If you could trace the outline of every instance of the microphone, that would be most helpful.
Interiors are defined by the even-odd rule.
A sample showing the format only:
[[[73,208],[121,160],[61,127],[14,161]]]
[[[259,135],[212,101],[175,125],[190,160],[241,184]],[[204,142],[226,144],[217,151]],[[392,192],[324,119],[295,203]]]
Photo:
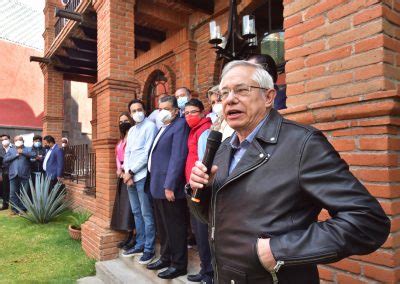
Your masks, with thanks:
[[[207,169],[206,173],[210,176],[211,169],[215,155],[221,143],[222,137],[222,133],[217,131],[212,130],[209,135],[207,141],[205,152],[202,162],[205,166]],[[196,203],[200,203],[200,197],[197,189],[196,188],[193,192],[191,200]]]

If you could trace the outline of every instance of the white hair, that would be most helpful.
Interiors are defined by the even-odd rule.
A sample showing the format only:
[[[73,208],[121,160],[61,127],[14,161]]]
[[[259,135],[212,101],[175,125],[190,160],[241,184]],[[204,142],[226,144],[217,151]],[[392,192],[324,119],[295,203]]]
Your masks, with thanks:
[[[227,73],[236,67],[242,66],[243,67],[250,67],[254,68],[254,71],[251,77],[259,86],[259,87],[269,89],[274,89],[274,85],[273,80],[271,76],[262,66],[262,65],[243,60],[236,60],[228,63],[223,69],[220,83],[219,88],[221,88],[221,85]]]

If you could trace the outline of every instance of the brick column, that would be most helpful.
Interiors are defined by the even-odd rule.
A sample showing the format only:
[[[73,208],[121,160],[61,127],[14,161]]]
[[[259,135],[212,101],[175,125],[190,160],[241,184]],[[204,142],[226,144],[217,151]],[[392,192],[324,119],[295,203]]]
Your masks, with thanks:
[[[94,104],[93,112],[96,116],[95,120],[96,131],[93,143],[96,154],[96,209],[94,215],[82,227],[82,246],[87,254],[99,260],[113,259],[119,254],[115,244],[123,237],[109,228],[117,185],[115,158],[114,149],[119,137],[118,122],[119,113],[127,110],[128,101],[134,98],[138,85],[133,77],[134,73],[133,65],[134,57],[134,0],[99,0],[93,5],[97,13],[98,25],[98,81],[93,87],[91,94]]]
[[[391,235],[383,247],[376,252],[366,256],[354,256],[334,264],[320,266],[320,275],[323,280],[339,283],[364,283],[374,281],[397,284],[400,280],[400,234],[400,189],[399,185],[400,177],[399,159],[400,141],[399,137],[400,129],[399,113],[400,47],[400,7],[397,1],[382,1],[372,0],[354,1],[332,0],[327,1],[309,0],[289,0],[285,2],[284,16],[286,61],[288,109],[281,112],[288,118],[313,125],[323,131],[341,155],[349,164],[351,170],[380,202],[392,221]]]
[[[195,72],[195,54],[197,45],[195,41],[188,40],[188,41],[174,49],[174,53],[176,54],[176,71],[177,69],[176,78],[176,87],[184,86],[192,90],[194,86]]]
[[[44,75],[44,115],[42,120],[43,122],[43,135],[52,135],[56,140],[56,142],[61,141],[63,125],[63,78],[62,74],[54,70],[51,66],[47,65],[41,64],[42,71]],[[44,8],[45,20],[45,30],[43,34],[45,42],[45,55],[55,38],[54,27],[56,20],[54,13],[55,8],[61,6],[60,1],[56,0],[47,0]]]
[[[60,142],[62,137],[63,121],[63,75],[55,70],[50,66],[42,65],[42,71],[44,75],[44,114],[42,119],[43,123],[43,136],[47,135],[51,135],[55,138],[56,142]]]
[[[62,1],[56,0],[46,0],[45,7],[43,11],[45,16],[45,30],[43,34],[43,35],[45,42],[45,55],[49,48],[53,42],[55,37],[55,31],[54,26],[58,18],[55,17],[55,8],[58,7],[62,7],[61,2]]]

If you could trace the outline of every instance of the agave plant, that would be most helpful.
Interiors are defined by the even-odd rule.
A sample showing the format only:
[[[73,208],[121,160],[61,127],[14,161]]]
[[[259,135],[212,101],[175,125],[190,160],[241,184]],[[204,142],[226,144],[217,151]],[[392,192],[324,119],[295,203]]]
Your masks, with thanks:
[[[65,200],[66,192],[64,188],[61,189],[62,183],[58,182],[51,190],[50,187],[51,180],[47,177],[37,175],[35,179],[36,188],[30,178],[29,183],[32,197],[29,197],[28,192],[26,188],[22,188],[21,193],[19,196],[21,202],[27,210],[26,214],[21,214],[20,216],[33,222],[42,224],[47,223],[59,216],[68,209],[70,202]],[[12,204],[19,212],[23,212],[22,209]]]

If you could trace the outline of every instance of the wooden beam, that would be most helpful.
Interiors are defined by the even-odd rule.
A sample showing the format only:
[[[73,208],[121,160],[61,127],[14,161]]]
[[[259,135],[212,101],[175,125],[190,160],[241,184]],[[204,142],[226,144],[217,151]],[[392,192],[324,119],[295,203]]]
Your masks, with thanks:
[[[70,39],[74,44],[77,48],[91,52],[90,51],[97,53],[97,41],[82,39],[75,37],[70,37]]]
[[[89,27],[96,28],[97,24],[96,20],[91,17],[83,15],[83,14],[76,12],[58,8],[56,6],[55,11],[55,16],[60,18],[64,18],[70,20],[78,22],[83,25]]]
[[[51,59],[49,58],[44,57],[30,56],[30,62],[38,62],[46,64],[50,64],[51,63]]]
[[[79,60],[85,59],[93,61],[97,61],[97,54],[92,52],[87,52],[84,50],[80,49],[76,49],[67,47],[63,47],[63,48],[69,57]]]
[[[160,42],[164,41],[166,38],[166,33],[162,31],[156,29],[143,26],[136,24],[135,25],[134,29],[135,33],[135,36],[143,37],[146,38]]]
[[[97,76],[97,70],[93,69],[87,69],[69,66],[60,64],[61,65],[54,65],[54,69],[60,72],[66,73],[70,73],[80,75]]]
[[[179,29],[186,26],[188,22],[188,15],[180,14],[171,9],[164,7],[157,7],[149,1],[138,1],[136,5],[136,13],[135,17],[139,20],[139,23],[148,23],[149,26],[164,30]]]
[[[92,40],[97,40],[97,29],[96,29],[82,25],[79,25],[79,28],[83,33],[86,37]]]
[[[146,41],[142,41],[135,39],[135,49],[141,50],[146,52],[146,51],[150,50],[151,46],[150,47],[150,42]]]
[[[81,67],[93,69],[97,69],[97,61],[93,61],[86,59],[78,59],[70,58],[66,56],[59,55],[55,55],[54,58],[58,61],[68,66],[76,67],[80,68]]]
[[[214,12],[214,1],[212,0],[200,0],[202,1],[196,0],[181,0],[182,3],[194,9],[199,10],[207,14],[212,15]]]

